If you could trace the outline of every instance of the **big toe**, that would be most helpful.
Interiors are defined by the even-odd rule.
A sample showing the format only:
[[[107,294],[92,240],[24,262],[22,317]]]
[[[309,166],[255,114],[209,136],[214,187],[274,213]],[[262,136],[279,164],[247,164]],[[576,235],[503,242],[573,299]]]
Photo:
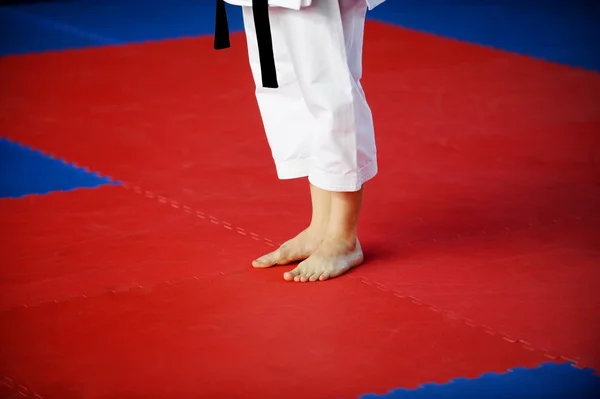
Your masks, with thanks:
[[[297,275],[292,271],[290,272],[285,272],[283,275],[284,280],[289,281],[294,281],[294,280]]]
[[[284,273],[283,276],[284,280],[289,281],[298,281],[302,273],[302,269],[298,266],[292,270]]]
[[[252,266],[256,268],[266,268],[274,266],[278,264],[279,254],[279,250],[278,250],[276,251],[275,251],[260,257],[252,262]]]

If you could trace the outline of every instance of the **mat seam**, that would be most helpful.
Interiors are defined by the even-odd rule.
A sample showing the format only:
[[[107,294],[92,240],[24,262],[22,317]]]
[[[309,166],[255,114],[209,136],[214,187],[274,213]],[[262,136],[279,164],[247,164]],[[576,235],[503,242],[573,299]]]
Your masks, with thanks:
[[[346,277],[359,281],[372,287],[391,294],[403,300],[407,300],[416,305],[424,307],[429,310],[443,315],[454,320],[460,321],[470,327],[481,330],[485,333],[493,336],[497,336],[512,344],[516,344],[529,351],[534,352],[538,352],[550,360],[557,361],[567,362],[577,369],[585,369],[579,365],[577,360],[561,355],[556,355],[544,348],[540,348],[533,345],[529,342],[512,336],[506,333],[497,331],[491,327],[483,324],[477,323],[470,319],[459,314],[442,308],[421,300],[415,296],[406,294],[399,290],[390,288],[383,284],[373,280],[363,277],[349,275]]]
[[[511,337],[508,334],[494,331],[491,327],[474,322],[453,312],[440,308],[420,300],[413,296],[405,294],[398,290],[391,289],[381,283],[362,277],[356,277],[349,274],[344,277],[357,280],[372,287],[388,292],[401,299],[408,300],[414,304],[423,306],[432,311],[443,314],[447,317],[461,321],[467,325],[474,328],[478,328],[490,335],[498,336],[508,342],[519,345],[529,351],[538,351],[547,358],[556,361],[561,361],[570,362],[573,367],[581,369],[576,360],[564,356],[554,355],[548,350],[535,347],[527,341]],[[244,229],[237,227],[230,223],[221,221],[218,219],[196,210],[179,202],[157,194],[149,190],[145,190],[139,186],[124,182],[122,186],[148,198],[157,200],[161,203],[170,205],[173,209],[182,209],[187,213],[209,221],[215,225],[219,225],[229,230],[235,231],[241,235],[248,236],[255,240],[264,242],[273,247],[277,245],[273,240],[262,237],[258,234],[246,232]],[[557,223],[557,219],[553,219],[553,223]],[[510,231],[510,227],[504,229]]]
[[[59,158],[42,150],[36,149],[7,138],[2,138],[9,142],[37,152],[52,159],[60,161],[67,165],[72,166],[113,182],[122,184],[120,186],[135,193],[168,205],[175,209],[180,209],[189,214],[226,229],[251,238],[256,241],[261,241],[272,247],[277,247],[276,243],[272,240],[215,217],[206,213],[194,209],[180,202],[144,189],[137,185],[126,182],[115,181],[111,177],[102,175],[76,163],[67,161],[63,158]],[[406,299],[417,305],[425,306],[429,310],[443,314],[450,318],[463,321],[468,326],[482,329],[485,333],[498,336],[510,343],[515,343],[530,351],[538,351],[551,360],[560,360],[570,362],[575,368],[581,368],[576,360],[563,356],[551,354],[549,350],[533,347],[529,342],[511,337],[507,334],[498,332],[487,326],[473,322],[469,319],[422,301],[413,296],[404,294],[398,290],[391,289],[380,283],[366,278],[348,275],[345,277],[359,280],[363,283],[381,290],[390,292],[401,299]],[[87,298],[84,294],[61,301],[47,301],[31,306],[23,305],[22,307],[34,307],[50,303],[61,303],[76,299]],[[162,284],[171,284],[168,280],[145,287],[140,285],[128,290],[118,291],[119,292],[127,292],[133,289],[152,287]],[[198,278],[193,276],[179,280],[183,282]],[[205,277],[211,277],[228,274],[220,272]],[[0,312],[4,313],[21,307],[15,307]],[[98,295],[117,292],[110,290]],[[505,230],[509,231],[512,229],[505,226]],[[558,223],[557,218],[551,221]],[[534,227],[530,222],[528,227]],[[465,237],[458,234],[458,238]]]
[[[220,219],[201,211],[195,209],[182,203],[157,194],[149,190],[145,190],[139,186],[125,182],[121,185],[127,189],[131,190],[135,193],[168,205],[175,209],[180,209],[189,214],[206,221],[214,225],[219,226],[231,231],[235,232],[240,235],[249,237],[256,241],[260,241],[271,247],[276,247],[277,245],[274,241],[258,234]]]
[[[492,336],[497,336],[510,343],[516,344],[529,351],[536,351],[552,361],[563,361],[578,369],[583,369],[576,360],[563,356],[554,355],[548,350],[534,347],[531,343],[517,338],[513,338],[507,334],[495,331],[491,327],[476,323],[469,319],[421,300],[411,295],[407,295],[396,289],[391,289],[383,284],[367,278],[348,275],[344,276],[372,287],[391,294],[403,300],[407,300],[416,305],[422,306],[431,311],[442,314],[452,319],[461,321],[468,326],[478,329]],[[124,182],[119,186],[147,198],[156,200],[160,203],[169,205],[175,209],[180,209],[189,214],[226,229],[251,238],[256,241],[261,241],[272,247],[276,246],[274,241],[217,218],[176,201],[144,189],[139,186]],[[220,272],[201,277],[193,276],[176,280],[167,280],[147,285],[137,285],[128,289],[105,291],[96,295],[89,296],[83,295],[74,296],[60,301],[46,301],[31,305],[24,305],[0,311],[1,314],[23,308],[32,308],[50,304],[64,303],[79,299],[85,299],[97,297],[108,294],[120,294],[142,289],[156,288],[162,285],[173,285],[180,284],[190,281],[213,277],[232,275],[248,272],[244,269],[237,272]],[[5,386],[23,397],[43,399],[43,397],[21,384],[17,384],[12,378],[4,376],[0,386]],[[59,158],[63,163],[80,168],[76,163],[68,162],[63,159]],[[43,155],[50,156],[53,160],[57,158],[38,150]],[[454,379],[450,379],[445,383],[451,383]],[[507,371],[513,370],[510,367]],[[88,168],[83,168],[88,172]],[[109,181],[113,181],[109,176]]]
[[[97,298],[106,295],[117,295],[134,292],[140,290],[144,290],[153,289],[162,286],[173,286],[183,284],[190,281],[223,276],[228,276],[247,272],[247,270],[239,270],[241,271],[227,273],[223,272],[216,273],[209,275],[200,277],[196,276],[173,280],[166,280],[146,285],[136,285],[128,289],[106,291],[91,296],[81,295],[70,297],[60,301],[44,301],[31,306],[25,305],[8,309],[1,310],[0,314],[8,313],[20,309],[29,309],[49,305],[67,303],[75,300]],[[35,392],[24,385],[15,382],[15,379],[8,376],[0,376],[0,387],[4,386],[23,397],[30,398],[43,399],[43,396]]]
[[[222,220],[199,210],[194,210],[192,207],[184,205],[180,202],[144,189],[137,185],[127,182],[119,180],[115,180],[112,176],[103,174],[88,167],[73,161],[69,161],[64,158],[55,156],[51,153],[16,141],[2,135],[1,140],[5,140],[9,143],[23,147],[69,166],[86,172],[92,174],[98,178],[106,180],[105,186],[120,186],[132,190],[136,193],[151,199],[155,199],[164,204],[168,204],[174,208],[180,208],[187,213],[194,214],[201,219],[207,220],[216,225],[219,225],[229,230],[233,230],[242,235],[247,235],[257,241],[263,241],[269,246],[274,247],[279,245],[272,240],[253,232],[248,231],[243,228]],[[481,230],[476,233],[470,234],[463,234],[457,233],[452,236],[438,238],[434,238],[427,241],[437,242],[472,237],[476,237],[480,235],[488,235],[495,232],[508,231],[508,232],[522,228],[532,228],[548,226],[553,224],[557,224],[562,221],[582,220],[582,218],[577,216],[557,218],[551,218],[548,223],[536,223],[529,221],[514,224],[490,230]],[[79,189],[95,189],[102,186],[100,183],[97,187],[82,187],[69,190],[58,190],[56,191],[67,192]],[[34,196],[51,194],[52,192],[41,194],[28,194]],[[411,246],[419,242],[409,242],[406,245]],[[22,198],[20,197],[9,197],[12,198]]]
[[[40,395],[32,391],[32,390],[25,386],[16,382],[11,377],[3,376],[0,382],[0,387],[5,387],[9,388],[13,392],[18,393],[21,397],[43,399],[43,396]]]
[[[220,226],[244,236],[248,236],[257,241],[262,241],[271,247],[278,247],[282,243],[278,243],[273,240],[235,225],[232,223],[224,221],[205,212],[197,210],[192,207],[186,205],[181,202],[145,189],[140,186],[126,182],[120,182],[121,186],[138,194],[170,206],[175,209],[180,209],[187,213],[209,222],[216,226]],[[452,236],[448,236],[439,238],[434,238],[427,240],[407,241],[406,245],[412,247],[421,243],[428,242],[442,242],[457,239],[461,240],[467,238],[485,236],[496,233],[517,231],[521,229],[534,229],[558,224],[559,222],[576,221],[582,221],[581,217],[572,216],[563,218],[552,218],[546,223],[525,222],[512,224],[509,226],[499,227],[495,229],[481,230],[472,234],[463,234],[457,233]]]
[[[0,314],[10,313],[22,309],[29,309],[36,308],[47,305],[61,304],[71,302],[76,300],[96,298],[105,295],[116,295],[131,292],[138,290],[151,289],[164,285],[172,286],[182,284],[189,281],[228,276],[239,274],[248,271],[246,270],[237,270],[239,271],[225,272],[218,272],[201,276],[191,276],[175,279],[169,279],[147,284],[132,284],[130,287],[121,289],[111,289],[89,295],[83,294],[75,295],[59,300],[45,300],[29,304],[25,304],[9,307],[5,309],[0,309]]]

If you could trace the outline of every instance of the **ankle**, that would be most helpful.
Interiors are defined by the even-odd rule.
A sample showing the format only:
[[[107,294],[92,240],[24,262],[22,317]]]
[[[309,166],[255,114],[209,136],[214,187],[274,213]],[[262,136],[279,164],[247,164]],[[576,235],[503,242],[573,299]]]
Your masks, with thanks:
[[[328,224],[327,223],[317,222],[311,222],[307,228],[306,229],[307,232],[314,236],[324,238],[327,232],[328,226]]]
[[[353,251],[356,249],[358,240],[356,232],[331,232],[329,230],[325,236],[324,241],[337,245],[345,247],[348,250]]]

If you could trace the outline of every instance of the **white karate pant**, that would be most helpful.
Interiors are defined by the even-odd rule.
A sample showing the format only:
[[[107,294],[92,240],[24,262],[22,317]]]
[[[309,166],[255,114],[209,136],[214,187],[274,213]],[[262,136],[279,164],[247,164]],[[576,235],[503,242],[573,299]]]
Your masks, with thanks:
[[[280,8],[270,8],[270,15],[274,52],[278,76],[279,89],[268,89],[262,87],[258,49],[252,11],[251,7],[242,7],[249,52],[250,65],[256,85],[256,96],[279,179],[289,179],[307,177],[313,185],[328,191],[349,192],[360,190],[363,184],[377,174],[377,164],[373,122],[371,112],[361,85],[363,38],[367,6],[365,0],[314,0],[313,5],[299,10]]]

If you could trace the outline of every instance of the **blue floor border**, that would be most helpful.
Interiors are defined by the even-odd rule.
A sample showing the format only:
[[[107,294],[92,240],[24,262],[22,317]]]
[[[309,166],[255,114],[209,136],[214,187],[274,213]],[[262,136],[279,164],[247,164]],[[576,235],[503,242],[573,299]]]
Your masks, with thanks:
[[[121,183],[110,178],[77,166],[62,159],[58,159],[44,153],[8,139],[0,137],[0,198],[18,198],[30,195],[41,195],[59,191],[70,191],[83,188],[96,188],[107,185],[120,185]]]
[[[516,368],[502,374],[487,373],[475,379],[469,379],[457,378],[446,384],[424,384],[419,388],[411,390],[405,389],[397,389],[383,395],[369,394],[362,395],[359,399],[596,399],[600,398],[600,378],[590,369],[579,369],[568,363],[545,363],[534,369]]]
[[[389,0],[369,14],[369,18],[421,31],[500,49],[550,61],[600,72],[600,3],[588,0],[547,0],[543,2],[532,0],[489,0],[485,1],[443,0]],[[166,2],[159,0],[79,0],[75,1],[54,1],[0,7],[0,36],[7,39],[0,41],[0,55],[4,55],[137,42],[212,34],[214,25],[214,1],[173,0]],[[241,12],[237,7],[229,7],[231,31],[242,30]]]
[[[600,72],[600,1],[578,0],[552,0],[540,1],[496,0],[480,1],[458,0],[390,0],[369,14],[370,19],[468,42],[492,47],[549,61]],[[121,44],[212,34],[214,21],[214,2],[205,0],[80,0],[43,2],[21,5],[0,6],[0,56]],[[363,394],[360,399],[444,399],[448,398],[515,399],[575,399],[600,398],[600,379],[590,370],[580,370],[568,364],[546,363],[535,369],[518,368],[502,374],[487,373],[476,379],[456,379],[446,384],[426,384],[417,389],[397,389],[385,394]],[[23,196],[122,184],[111,179],[7,139],[0,138],[0,198],[19,198]],[[243,27],[239,8],[228,7],[231,31],[240,31]]]
[[[476,1],[444,0],[389,0],[385,5],[370,14],[373,19],[420,31],[529,56],[548,61],[600,72],[600,2],[587,0],[550,0],[540,1],[498,0]]]

